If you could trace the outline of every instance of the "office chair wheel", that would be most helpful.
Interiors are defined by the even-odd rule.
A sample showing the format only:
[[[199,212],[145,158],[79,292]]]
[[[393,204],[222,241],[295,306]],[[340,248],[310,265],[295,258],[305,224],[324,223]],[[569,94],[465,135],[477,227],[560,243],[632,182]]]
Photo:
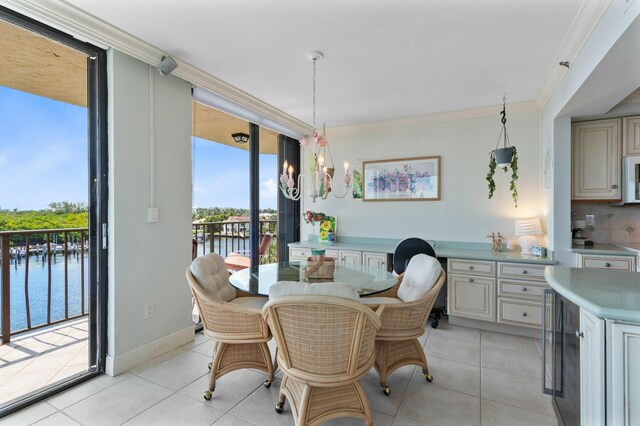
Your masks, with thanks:
[[[212,365],[211,361],[209,364],[208,362],[208,367],[209,371],[211,371]]]
[[[430,373],[428,373],[424,375],[426,380],[430,383],[433,382],[433,375]]]
[[[279,414],[282,414],[284,410],[284,402],[278,402],[275,407],[275,412]]]
[[[272,383],[272,380],[266,379],[265,380],[263,383],[263,386],[266,388],[270,388]]]
[[[212,391],[208,390],[204,392],[203,396],[205,400],[210,400],[212,397]]]
[[[431,328],[436,329],[438,327],[439,323],[440,322],[436,319],[434,320],[433,320],[431,324]]]
[[[389,396],[391,393],[391,388],[389,386],[385,385],[380,387],[382,388],[382,391],[386,396]]]

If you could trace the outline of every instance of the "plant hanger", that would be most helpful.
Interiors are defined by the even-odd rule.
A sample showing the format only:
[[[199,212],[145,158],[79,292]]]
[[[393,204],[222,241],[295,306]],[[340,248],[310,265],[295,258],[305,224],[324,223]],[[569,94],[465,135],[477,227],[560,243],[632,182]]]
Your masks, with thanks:
[[[489,172],[486,177],[488,184],[489,193],[488,198],[492,198],[496,188],[494,177],[496,168],[499,167],[506,173],[509,167],[512,171],[511,175],[510,188],[516,209],[518,202],[518,194],[516,184],[518,177],[518,158],[516,146],[511,146],[508,136],[506,125],[507,120],[506,115],[506,97],[503,97],[503,108],[500,113],[502,126],[495,149],[490,152]],[[502,148],[499,148],[501,140],[503,144]]]

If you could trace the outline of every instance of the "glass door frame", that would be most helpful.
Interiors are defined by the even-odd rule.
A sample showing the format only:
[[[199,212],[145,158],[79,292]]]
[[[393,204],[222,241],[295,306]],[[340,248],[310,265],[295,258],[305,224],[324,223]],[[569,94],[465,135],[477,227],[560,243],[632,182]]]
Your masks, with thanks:
[[[89,212],[89,307],[89,367],[87,371],[73,376],[63,382],[47,386],[29,394],[17,401],[4,407],[0,412],[0,418],[40,401],[103,373],[105,368],[107,341],[107,301],[108,273],[107,255],[108,209],[108,144],[107,121],[107,56],[105,50],[91,44],[79,40],[61,31],[0,5],[0,19],[38,34],[87,54],[87,74],[88,152],[89,180],[88,184]]]

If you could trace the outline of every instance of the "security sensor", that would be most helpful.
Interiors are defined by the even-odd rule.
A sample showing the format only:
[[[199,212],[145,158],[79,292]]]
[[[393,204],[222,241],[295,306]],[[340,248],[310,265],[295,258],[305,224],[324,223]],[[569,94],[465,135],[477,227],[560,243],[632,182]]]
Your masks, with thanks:
[[[166,76],[170,74],[176,69],[178,65],[174,59],[168,56],[164,56],[166,57],[163,57],[159,65],[156,67],[159,72],[162,76]]]

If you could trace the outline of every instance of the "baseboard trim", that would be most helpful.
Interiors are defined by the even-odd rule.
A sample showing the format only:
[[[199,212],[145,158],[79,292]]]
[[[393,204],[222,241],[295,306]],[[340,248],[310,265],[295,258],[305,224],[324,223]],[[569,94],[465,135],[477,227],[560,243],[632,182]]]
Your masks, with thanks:
[[[116,376],[158,356],[177,348],[194,340],[195,332],[193,325],[186,328],[154,341],[115,357],[107,353],[105,369],[108,376]]]

